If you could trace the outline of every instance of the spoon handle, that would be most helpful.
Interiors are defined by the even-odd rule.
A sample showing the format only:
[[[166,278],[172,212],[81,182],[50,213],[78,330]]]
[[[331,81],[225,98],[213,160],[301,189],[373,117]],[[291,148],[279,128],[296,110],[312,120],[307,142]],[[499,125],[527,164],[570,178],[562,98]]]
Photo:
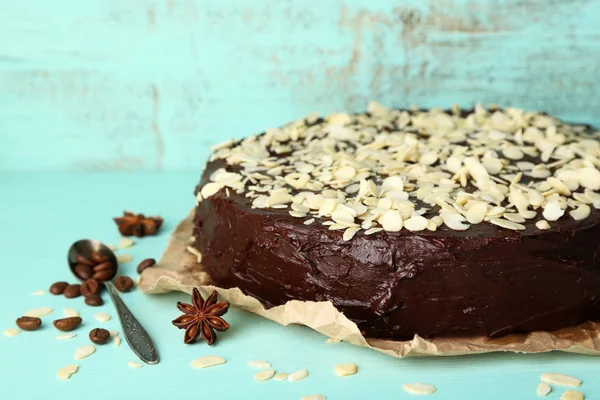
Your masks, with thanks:
[[[137,356],[144,362],[150,364],[158,364],[159,358],[156,349],[150,337],[144,328],[134,316],[122,300],[118,292],[113,283],[109,282],[104,282],[115,307],[121,323],[126,341]]]

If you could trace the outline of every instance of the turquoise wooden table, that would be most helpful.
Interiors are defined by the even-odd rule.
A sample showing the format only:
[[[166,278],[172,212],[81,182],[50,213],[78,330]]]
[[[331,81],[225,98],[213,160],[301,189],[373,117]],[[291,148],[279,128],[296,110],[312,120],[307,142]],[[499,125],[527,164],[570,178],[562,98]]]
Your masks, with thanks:
[[[183,345],[183,332],[171,326],[170,321],[179,315],[175,302],[190,300],[186,294],[147,296],[136,291],[123,295],[124,299],[155,339],[161,358],[161,364],[134,369],[128,368],[128,362],[137,360],[126,344],[98,346],[95,354],[78,362],[81,369],[66,382],[55,376],[59,368],[72,363],[75,349],[90,342],[86,334],[99,324],[91,317],[102,310],[113,317],[104,327],[121,330],[110,302],[98,309],[83,305],[82,299],[68,300],[61,296],[30,296],[32,292],[45,289],[56,280],[72,280],[66,266],[66,252],[72,241],[91,236],[107,243],[117,243],[120,237],[111,218],[126,209],[162,215],[166,221],[160,235],[136,240],[135,246],[119,252],[132,254],[134,261],[124,266],[123,273],[135,276],[135,267],[142,258],[160,256],[170,232],[195,202],[191,193],[199,173],[0,173],[0,225],[3,229],[0,245],[0,300],[0,330],[14,326],[14,320],[27,310],[44,306],[52,307],[55,313],[43,318],[43,328],[35,332],[25,332],[13,337],[0,336],[0,399],[62,398],[67,399],[184,398],[298,400],[304,395],[319,393],[331,400],[407,399],[415,397],[402,391],[402,384],[421,381],[435,385],[438,390],[431,399],[476,400],[534,399],[541,372],[554,371],[573,375],[583,380],[582,390],[589,399],[600,399],[600,358],[556,353],[533,355],[502,354],[458,357],[397,359],[342,343],[328,344],[323,336],[305,327],[295,326],[284,327],[256,316],[234,309],[225,316],[232,328],[219,336],[219,340],[212,348],[204,344]],[[245,364],[251,360],[268,360],[276,370],[291,372],[303,368],[309,371],[308,379],[298,382],[254,382],[253,375],[258,371]],[[61,316],[65,307],[76,308],[85,321],[74,339],[59,341],[50,321]],[[219,355],[228,360],[226,364],[203,370],[191,369],[190,361],[204,355]],[[360,369],[357,375],[341,378],[334,375],[334,364],[355,362]],[[556,388],[548,399],[557,399],[564,389]]]

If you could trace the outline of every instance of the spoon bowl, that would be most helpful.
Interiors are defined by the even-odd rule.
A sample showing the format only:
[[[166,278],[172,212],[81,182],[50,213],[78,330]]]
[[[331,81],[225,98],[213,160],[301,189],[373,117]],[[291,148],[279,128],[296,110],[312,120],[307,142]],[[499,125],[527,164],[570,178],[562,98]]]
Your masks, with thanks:
[[[107,266],[109,271],[112,269],[112,274],[107,274],[108,271],[104,271],[104,275],[99,275],[99,282],[105,285],[115,307],[123,329],[124,336],[130,347],[139,358],[144,362],[148,364],[157,364],[159,361],[158,354],[152,340],[146,331],[125,304],[121,298],[118,291],[112,281],[118,274],[119,265],[115,254],[105,245],[99,241],[88,239],[76,241],[70,248],[68,252],[68,262],[71,272],[80,280],[84,280],[77,271],[77,267],[81,264],[82,260],[87,263],[102,267],[98,262],[103,263],[106,268]],[[92,271],[92,266],[88,265],[84,267]],[[94,257],[99,259],[97,263],[93,261]],[[108,280],[101,279],[106,277]],[[108,263],[112,264],[112,267]]]

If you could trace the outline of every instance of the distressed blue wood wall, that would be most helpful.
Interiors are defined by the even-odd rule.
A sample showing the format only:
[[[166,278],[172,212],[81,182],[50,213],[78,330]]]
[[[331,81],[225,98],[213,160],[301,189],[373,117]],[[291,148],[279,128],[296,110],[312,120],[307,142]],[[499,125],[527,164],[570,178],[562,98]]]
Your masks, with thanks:
[[[302,116],[312,111],[363,110],[371,98],[393,106],[448,106],[455,102],[466,106],[478,101],[545,110],[567,119],[600,124],[600,1],[590,0],[152,0],[40,0],[24,1],[0,0],[0,170],[146,170],[202,168],[209,145],[230,137],[240,137]]]

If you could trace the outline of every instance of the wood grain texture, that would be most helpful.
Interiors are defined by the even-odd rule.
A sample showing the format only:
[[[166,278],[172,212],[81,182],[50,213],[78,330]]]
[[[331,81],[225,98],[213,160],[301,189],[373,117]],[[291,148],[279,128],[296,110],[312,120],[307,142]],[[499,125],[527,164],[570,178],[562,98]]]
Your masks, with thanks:
[[[569,120],[600,124],[600,0],[327,0],[224,0],[131,0],[61,0],[57,2],[38,0],[33,3],[0,1],[0,170],[122,170],[201,169],[211,143],[260,131],[317,110],[322,113],[338,110],[361,111],[372,98],[392,106],[448,106],[455,102],[467,107],[477,102],[516,106],[547,111]]]

